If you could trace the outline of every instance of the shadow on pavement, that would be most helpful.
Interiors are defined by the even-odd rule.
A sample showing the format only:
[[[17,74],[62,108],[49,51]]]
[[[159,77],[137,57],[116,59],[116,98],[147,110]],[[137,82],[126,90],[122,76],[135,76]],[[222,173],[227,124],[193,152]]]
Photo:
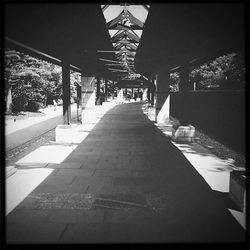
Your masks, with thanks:
[[[160,243],[240,243],[245,241],[245,232],[228,211],[228,208],[234,206],[225,197],[212,190],[183,155],[170,141],[147,117],[142,110],[142,103],[128,103],[116,106],[107,112],[93,128],[82,142],[59,164],[50,164],[46,167],[55,170],[7,216],[7,242],[12,243],[83,243],[99,243],[107,242],[132,243],[136,242],[143,243],[149,242]]]

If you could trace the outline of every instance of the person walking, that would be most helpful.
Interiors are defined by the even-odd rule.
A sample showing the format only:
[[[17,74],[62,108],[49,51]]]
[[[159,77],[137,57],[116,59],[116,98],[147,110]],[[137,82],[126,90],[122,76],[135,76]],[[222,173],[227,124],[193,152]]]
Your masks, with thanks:
[[[54,100],[53,99],[54,111],[56,111],[57,106],[57,102]]]

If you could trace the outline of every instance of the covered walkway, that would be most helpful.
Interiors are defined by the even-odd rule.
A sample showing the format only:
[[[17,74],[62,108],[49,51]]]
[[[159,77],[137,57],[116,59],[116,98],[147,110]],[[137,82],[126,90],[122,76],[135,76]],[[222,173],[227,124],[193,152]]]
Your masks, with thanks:
[[[231,169],[224,171],[210,162],[206,162],[207,169],[199,168],[206,160],[203,154],[196,153],[193,166],[177,144],[172,143],[164,130],[156,128],[162,124],[167,127],[173,116],[180,121],[180,125],[187,126],[190,133],[187,138],[184,130],[183,137],[193,143],[194,126],[209,127],[211,131],[237,142],[244,150],[245,140],[245,115],[244,92],[228,94],[211,92],[199,93],[196,89],[196,82],[190,81],[190,73],[197,67],[227,53],[245,54],[248,4],[238,3],[219,4],[179,3],[139,5],[133,3],[109,4],[30,4],[4,4],[4,46],[60,66],[62,71],[61,76],[63,105],[62,110],[63,122],[56,129],[55,140],[39,148],[16,163],[17,172],[6,180],[6,197],[4,186],[2,191],[7,203],[6,214],[6,244],[21,243],[132,243],[136,242],[177,243],[246,243],[246,232],[231,214],[230,208],[239,213],[246,213],[245,176],[240,183],[234,183],[240,202],[238,209],[229,198],[229,177]],[[73,124],[71,108],[71,71],[81,72],[81,83],[76,88],[76,97],[82,124]],[[171,76],[174,72],[179,76],[177,93],[172,93]],[[146,101],[154,117],[150,120],[143,110],[144,102],[138,100]],[[206,180],[227,188],[216,192]],[[214,172],[221,172],[225,182],[215,176]],[[203,175],[209,171],[207,180]],[[125,103],[131,98],[135,102]]]
[[[48,164],[45,169],[53,170],[50,175],[19,204],[7,217],[7,243],[87,243],[110,242],[114,243],[147,242],[164,242],[169,243],[176,242],[180,243],[185,242],[210,242],[214,243],[241,242],[245,241],[245,232],[228,211],[228,205],[207,184],[182,154],[142,111],[143,101],[118,105],[109,110],[94,127],[89,134],[68,156],[65,160],[58,164]],[[87,130],[87,124],[82,128]]]

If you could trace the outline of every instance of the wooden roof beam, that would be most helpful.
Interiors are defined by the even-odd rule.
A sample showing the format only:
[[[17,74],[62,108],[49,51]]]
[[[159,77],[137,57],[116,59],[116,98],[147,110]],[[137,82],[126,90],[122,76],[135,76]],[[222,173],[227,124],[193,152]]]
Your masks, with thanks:
[[[108,27],[109,30],[142,30],[142,28],[137,25],[133,24],[131,26],[127,26],[120,23],[118,23],[112,26],[113,27]]]
[[[9,47],[21,52],[25,54],[27,54],[31,56],[57,65],[62,66],[63,60],[61,59],[56,58],[40,51],[33,48],[17,41],[8,37],[5,37],[5,46],[9,46]],[[70,69],[76,72],[82,73],[82,69],[73,65],[70,64]]]
[[[149,11],[149,7],[148,9],[147,5],[142,5],[142,7],[143,7],[148,11]]]
[[[113,40],[111,41],[116,41],[125,36],[126,36],[126,32],[124,31],[116,35],[111,38]]]
[[[125,14],[124,11],[124,9],[117,17],[113,19],[109,22],[107,24],[108,27],[111,27],[124,19],[123,15]]]
[[[127,35],[127,37],[131,38],[131,39],[136,41],[137,42],[141,41],[140,40],[140,37],[131,33],[128,32]]]
[[[144,25],[143,22],[142,22],[131,14],[128,10],[127,12],[129,15],[130,22],[135,24],[142,28],[143,28]]]
[[[109,6],[110,5],[104,5],[102,8],[103,13]]]

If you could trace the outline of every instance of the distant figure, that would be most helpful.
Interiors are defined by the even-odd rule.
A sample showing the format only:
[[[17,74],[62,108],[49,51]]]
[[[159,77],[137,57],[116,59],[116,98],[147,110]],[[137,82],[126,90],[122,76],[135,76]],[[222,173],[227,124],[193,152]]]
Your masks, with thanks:
[[[55,100],[53,100],[54,110],[55,112],[56,110],[57,104]]]

